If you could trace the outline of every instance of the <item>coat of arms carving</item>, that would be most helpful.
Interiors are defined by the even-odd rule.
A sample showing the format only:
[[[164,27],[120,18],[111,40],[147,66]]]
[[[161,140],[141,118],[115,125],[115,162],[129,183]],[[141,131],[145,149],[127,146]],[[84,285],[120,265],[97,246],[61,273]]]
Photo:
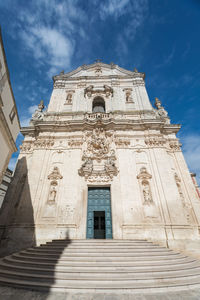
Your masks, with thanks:
[[[81,167],[78,172],[80,176],[84,176],[88,181],[96,181],[100,181],[105,182],[105,177],[107,181],[112,180],[112,178],[118,174],[118,170],[115,163],[116,160],[115,151],[111,146],[112,142],[112,138],[113,136],[112,132],[107,132],[101,127],[95,129],[91,132],[87,132],[85,136],[85,149],[83,152],[82,160],[84,161]]]

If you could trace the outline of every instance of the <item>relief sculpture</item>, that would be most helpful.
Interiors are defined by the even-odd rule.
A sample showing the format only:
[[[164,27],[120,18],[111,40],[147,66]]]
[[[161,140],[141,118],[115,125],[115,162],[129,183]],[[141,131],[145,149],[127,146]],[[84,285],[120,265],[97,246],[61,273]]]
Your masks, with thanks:
[[[148,173],[146,167],[142,167],[140,170],[140,172],[137,177],[137,178],[139,181],[141,189],[142,195],[141,195],[143,200],[142,201],[144,214],[145,218],[151,218],[152,220],[159,217],[158,209],[155,204],[153,200],[150,183],[150,181],[152,177],[152,175]]]
[[[116,158],[114,148],[113,150],[111,146],[113,133],[107,132],[101,127],[97,127],[91,132],[86,132],[85,139],[85,149],[83,152],[82,160],[84,161],[81,167],[78,171],[79,175],[84,177],[90,182],[96,182],[94,181],[103,182],[107,182],[113,179],[113,176],[116,176],[118,174],[118,170],[115,164]]]
[[[184,213],[188,223],[194,223],[194,218],[193,211],[192,207],[190,203],[186,202],[182,189],[181,184],[181,180],[177,173],[175,173],[174,176],[178,191],[179,195],[182,205],[183,209],[184,209]]]

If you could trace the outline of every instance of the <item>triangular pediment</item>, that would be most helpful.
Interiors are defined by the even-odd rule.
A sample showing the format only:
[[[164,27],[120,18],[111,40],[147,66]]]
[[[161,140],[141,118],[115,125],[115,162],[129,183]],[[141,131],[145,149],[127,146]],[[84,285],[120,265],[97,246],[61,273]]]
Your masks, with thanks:
[[[134,71],[130,71],[120,67],[117,65],[112,63],[110,64],[106,64],[101,62],[97,62],[89,65],[83,65],[72,71],[67,73],[62,73],[54,77],[54,79],[68,78],[87,77],[91,77],[112,76],[120,76],[128,77],[126,76],[135,77],[143,77],[144,75],[143,73],[139,73],[136,69]]]

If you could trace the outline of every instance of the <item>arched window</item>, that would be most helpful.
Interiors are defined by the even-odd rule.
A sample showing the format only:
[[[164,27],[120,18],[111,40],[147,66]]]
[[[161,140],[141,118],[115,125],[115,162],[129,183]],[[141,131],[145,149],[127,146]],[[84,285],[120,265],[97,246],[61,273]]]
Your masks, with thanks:
[[[95,97],[93,101],[92,112],[105,112],[105,102],[103,98],[101,97]]]

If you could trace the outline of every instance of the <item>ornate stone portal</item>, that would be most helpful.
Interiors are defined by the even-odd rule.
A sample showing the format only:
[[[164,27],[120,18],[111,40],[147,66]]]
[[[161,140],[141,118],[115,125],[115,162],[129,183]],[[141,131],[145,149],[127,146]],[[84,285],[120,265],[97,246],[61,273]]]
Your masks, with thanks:
[[[48,108],[44,111],[44,105],[42,101],[33,116],[29,127],[22,128],[22,133],[25,137],[21,149],[15,174],[6,197],[1,213],[0,233],[6,242],[8,251],[14,251],[11,246],[17,238],[19,247],[23,248],[24,240],[31,245],[65,237],[79,239],[85,239],[88,219],[88,190],[94,188],[100,191],[94,194],[90,208],[105,211],[104,205],[110,205],[111,215],[108,219],[109,225],[112,230],[111,236],[115,239],[149,239],[178,248],[187,247],[193,248],[193,242],[199,241],[200,223],[200,202],[199,195],[188,170],[176,134],[180,130],[180,125],[171,124],[167,113],[157,97],[154,108],[150,102],[144,84],[144,74],[136,70],[132,72],[124,69],[112,63],[109,65],[99,62],[89,65],[84,65],[69,73],[62,72],[53,78],[54,82],[54,87]],[[108,196],[98,196],[103,194],[104,188]],[[21,177],[26,179],[21,184]],[[185,244],[185,239],[191,241]],[[98,104],[98,111],[94,106]],[[93,210],[90,217],[93,218]]]

